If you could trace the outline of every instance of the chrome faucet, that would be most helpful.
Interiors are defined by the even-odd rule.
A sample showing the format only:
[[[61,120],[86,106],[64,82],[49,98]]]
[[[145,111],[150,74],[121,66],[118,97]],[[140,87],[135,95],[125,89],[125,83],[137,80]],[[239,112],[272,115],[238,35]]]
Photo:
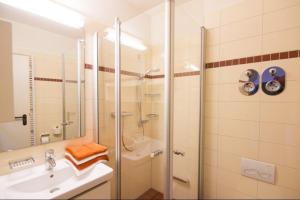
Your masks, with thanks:
[[[46,168],[48,170],[52,170],[56,165],[56,163],[54,157],[55,157],[54,154],[54,150],[52,149],[48,149],[50,150],[46,150],[45,154]]]

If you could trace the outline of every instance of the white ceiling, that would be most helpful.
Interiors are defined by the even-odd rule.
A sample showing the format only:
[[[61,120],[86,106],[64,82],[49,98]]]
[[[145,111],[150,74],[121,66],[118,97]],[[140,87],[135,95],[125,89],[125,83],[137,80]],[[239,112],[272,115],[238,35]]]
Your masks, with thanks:
[[[163,2],[163,0],[52,0],[65,6],[73,9],[81,13],[87,17],[87,21],[96,21],[102,25],[109,26],[113,24],[115,17],[119,17],[123,21],[141,13],[146,10],[151,8]]]

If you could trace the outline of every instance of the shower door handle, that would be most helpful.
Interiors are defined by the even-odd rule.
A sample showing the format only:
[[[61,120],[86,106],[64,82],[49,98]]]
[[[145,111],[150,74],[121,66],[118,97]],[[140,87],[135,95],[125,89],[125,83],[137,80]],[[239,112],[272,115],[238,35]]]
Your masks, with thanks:
[[[185,156],[185,152],[177,150],[175,150],[172,152],[176,155],[184,157]]]
[[[63,126],[68,126],[74,123],[73,121],[67,121],[60,124]]]
[[[16,115],[15,120],[22,120],[23,127],[24,126],[28,125],[27,124],[27,116],[28,115],[24,114],[21,116],[17,116]]]

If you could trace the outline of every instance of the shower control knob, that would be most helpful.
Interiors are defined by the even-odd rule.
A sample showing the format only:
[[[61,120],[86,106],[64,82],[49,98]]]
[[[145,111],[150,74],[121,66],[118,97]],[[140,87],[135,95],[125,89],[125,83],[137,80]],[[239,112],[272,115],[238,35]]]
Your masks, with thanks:
[[[277,70],[275,68],[271,68],[270,67],[269,72],[271,76],[275,76],[277,74]]]
[[[246,76],[250,78],[253,74],[252,71],[248,70],[246,70],[245,73]]]
[[[258,91],[259,85],[259,75],[257,71],[253,69],[248,69],[242,73],[240,78],[239,81],[239,89],[242,94],[248,96],[253,95]]]

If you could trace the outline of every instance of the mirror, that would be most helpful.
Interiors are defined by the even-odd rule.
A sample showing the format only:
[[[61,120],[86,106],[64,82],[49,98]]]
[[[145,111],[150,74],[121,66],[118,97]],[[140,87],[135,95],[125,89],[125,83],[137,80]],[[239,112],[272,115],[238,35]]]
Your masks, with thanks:
[[[0,85],[0,152],[8,151],[43,144],[75,138],[84,136],[85,132],[84,107],[85,82],[84,65],[84,30],[68,27],[31,13],[0,3]]]

